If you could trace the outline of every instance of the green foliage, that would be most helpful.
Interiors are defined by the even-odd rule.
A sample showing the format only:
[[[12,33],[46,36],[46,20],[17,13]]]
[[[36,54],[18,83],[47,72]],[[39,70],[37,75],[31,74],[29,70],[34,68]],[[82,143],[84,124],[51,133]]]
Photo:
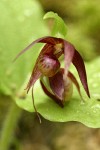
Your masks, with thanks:
[[[59,17],[57,13],[51,12],[49,12],[45,14],[44,19],[54,18],[52,19],[54,19],[54,23],[51,35],[57,37],[61,37],[65,38],[67,33],[67,28],[64,22],[61,17]]]
[[[42,90],[38,81],[36,84],[34,90],[34,96],[36,107],[39,113],[45,118],[51,121],[63,122],[72,121],[78,121],[88,126],[88,127],[99,128],[100,126],[100,94],[99,90],[100,82],[100,68],[98,64],[100,64],[100,58],[98,58],[98,59],[90,63],[87,63],[86,66],[88,76],[88,80],[90,91],[91,97],[90,99],[87,97],[83,88],[81,89],[83,98],[84,98],[85,102],[83,104],[80,97],[75,87],[74,88],[74,92],[72,97],[70,100],[70,102],[65,104],[64,108],[61,108],[52,100],[45,95]],[[19,106],[20,107],[30,112],[34,112],[32,104],[31,92],[29,92],[29,93],[26,98],[26,99],[23,100],[16,97],[16,102]],[[74,69],[72,67],[72,72],[75,73],[78,80],[78,76]],[[23,90],[22,91],[23,93]]]
[[[39,44],[34,47],[32,51],[23,55],[18,61],[13,64],[12,61],[18,52],[26,46],[31,42],[36,39],[47,34],[47,30],[44,25],[42,20],[42,9],[35,0],[34,1],[20,0],[20,3],[16,0],[10,1],[12,0],[7,1],[1,0],[0,3],[0,11],[2,12],[0,15],[1,20],[0,25],[0,62],[1,66],[0,71],[0,92],[11,95],[15,101],[18,106],[32,113],[34,110],[32,103],[31,91],[27,96],[24,90],[27,83],[29,72],[31,71],[39,52],[40,46]],[[81,89],[85,102],[84,104],[81,102],[80,97],[75,87],[73,95],[69,103],[66,103],[64,108],[61,108],[52,100],[45,95],[42,90],[38,81],[35,85],[34,92],[34,96],[36,107],[39,113],[45,118],[51,121],[67,122],[68,121],[78,121],[90,127],[100,127],[100,96],[99,92],[100,78],[100,69],[98,64],[100,64],[100,58],[92,62],[86,64],[86,67],[88,76],[89,88],[90,86],[91,99],[88,99],[85,94],[84,89]],[[50,12],[45,15],[44,19],[50,18],[54,18],[55,20],[54,28],[52,34],[54,36],[66,36],[66,26],[61,18],[57,14]],[[75,73],[77,78],[78,78],[76,71]],[[73,67],[72,70],[74,72]]]
[[[1,0],[0,3],[0,11],[3,13],[0,13],[0,62],[1,66],[0,67],[0,92],[2,92],[6,94],[13,95],[18,92],[18,91],[21,87],[23,83],[26,79],[30,70],[31,70],[34,63],[39,50],[39,46],[34,47],[34,54],[31,52],[27,54],[23,55],[21,59],[14,63],[12,63],[12,61],[19,51],[21,51],[24,47],[37,38],[43,36],[47,33],[47,29],[43,23],[42,18],[43,14],[41,6],[38,4],[36,0],[28,0],[30,1],[24,0],[25,1],[21,0],[20,1],[19,3],[18,0],[11,0],[7,1]]]

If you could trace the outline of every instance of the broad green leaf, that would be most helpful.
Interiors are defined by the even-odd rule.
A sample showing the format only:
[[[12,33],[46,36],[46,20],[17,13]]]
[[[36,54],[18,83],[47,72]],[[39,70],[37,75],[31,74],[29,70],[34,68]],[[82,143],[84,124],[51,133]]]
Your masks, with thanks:
[[[54,19],[54,23],[51,35],[57,37],[64,37],[62,38],[66,37],[67,32],[67,28],[65,23],[64,22],[61,17],[58,16],[58,14],[51,11],[52,12],[47,12],[44,17],[43,19],[47,19],[52,18]]]
[[[42,16],[43,18],[43,12],[41,7],[37,1],[38,0],[19,0],[21,1],[16,0],[12,0],[6,1],[8,0],[0,0],[0,50],[0,92],[2,92],[9,95],[14,94],[16,90],[17,90],[21,87],[27,76],[27,75],[31,69],[38,54],[40,46],[35,46],[33,50],[31,50],[27,53],[26,53],[14,63],[12,63],[12,61],[18,53],[34,40],[38,38],[47,34],[47,29],[43,23]]]
[[[70,102],[65,104],[64,108],[60,108],[54,101],[46,96],[43,92],[38,80],[36,84],[35,85],[34,92],[34,96],[36,107],[39,113],[45,118],[51,121],[64,122],[73,121],[77,121],[82,123],[89,127],[98,128],[100,128],[100,65],[99,67],[100,62],[100,58],[98,58],[98,59],[92,62],[86,64],[86,67],[88,76],[88,80],[91,97],[90,99],[87,97],[83,88],[81,88],[82,94],[85,101],[85,103],[82,103],[79,95],[75,87],[74,88],[74,92],[72,97],[70,100]],[[25,99],[18,99],[20,98],[16,97],[16,102],[18,105],[20,107],[30,112],[33,112],[34,110],[32,103],[31,90]],[[75,69],[72,68],[73,73],[76,74],[77,80],[78,78],[78,76],[75,70]],[[26,92],[23,90],[25,85],[23,85],[23,86],[19,93]]]

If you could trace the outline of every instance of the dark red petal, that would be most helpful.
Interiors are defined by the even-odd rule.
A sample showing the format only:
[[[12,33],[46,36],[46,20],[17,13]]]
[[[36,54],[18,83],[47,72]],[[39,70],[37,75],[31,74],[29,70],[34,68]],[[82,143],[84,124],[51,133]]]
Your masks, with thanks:
[[[68,42],[64,40],[64,61],[65,65],[64,72],[65,79],[68,73],[69,67],[72,61],[74,54],[75,50],[73,46],[73,45]]]
[[[41,51],[39,55],[40,56],[44,54],[53,54],[54,49],[52,45],[48,44],[45,44]]]
[[[60,101],[63,101],[64,85],[63,76],[63,74],[61,70],[60,71],[56,73],[53,77],[49,77],[50,86],[52,90],[56,97],[60,99]]]
[[[38,64],[36,64],[33,70],[29,81],[26,88],[27,92],[28,94],[28,92],[33,85],[34,87],[35,82],[40,78],[41,74],[41,73],[38,68],[37,65]]]
[[[86,70],[85,67],[84,62],[81,56],[78,52],[78,51],[75,50],[74,56],[72,61],[77,70],[82,84],[89,98],[90,96],[87,80]]]
[[[74,75],[70,72],[68,72],[68,76],[72,81],[75,85],[80,95],[80,96],[82,99],[83,100],[81,93],[79,84],[77,80]]]
[[[54,37],[47,36],[49,37],[46,37],[39,42],[43,43],[47,43],[51,45],[54,45],[58,43],[62,43],[63,41],[63,39]]]
[[[55,101],[60,107],[64,107],[64,106],[61,100],[58,99],[60,98],[58,98],[47,90],[47,89],[41,80],[40,81],[41,85],[43,90],[45,94]]]
[[[14,61],[21,55],[28,50],[37,43],[40,43],[38,42],[43,43],[47,43],[53,45],[62,41],[62,39],[52,37],[48,36],[46,36],[41,38],[40,38],[34,41],[24,49],[17,55],[13,61]]]

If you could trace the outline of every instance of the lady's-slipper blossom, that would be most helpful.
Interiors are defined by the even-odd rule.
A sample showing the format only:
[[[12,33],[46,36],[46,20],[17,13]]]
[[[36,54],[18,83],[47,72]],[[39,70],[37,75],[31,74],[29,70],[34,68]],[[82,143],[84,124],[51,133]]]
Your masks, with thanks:
[[[29,81],[26,88],[27,92],[27,94],[31,87],[34,87],[35,82],[40,78],[43,76],[45,76],[49,79],[50,87],[52,91],[53,92],[50,92],[41,80],[41,84],[44,91],[48,96],[52,98],[62,107],[63,107],[64,102],[72,93],[72,84],[73,82],[76,86],[81,97],[81,95],[80,88],[78,82],[74,76],[70,71],[69,73],[69,67],[71,63],[73,63],[77,70],[82,84],[89,98],[90,96],[87,81],[87,79],[85,67],[83,60],[81,56],[72,44],[65,40],[64,39],[47,36],[38,39],[34,41],[27,47],[19,53],[15,59],[15,60],[22,54],[26,51],[30,49],[34,44],[39,43],[45,43],[45,44],[40,53],[37,59],[34,67]],[[64,62],[65,64],[64,69],[60,68],[60,63],[59,58],[63,53],[64,55]]]

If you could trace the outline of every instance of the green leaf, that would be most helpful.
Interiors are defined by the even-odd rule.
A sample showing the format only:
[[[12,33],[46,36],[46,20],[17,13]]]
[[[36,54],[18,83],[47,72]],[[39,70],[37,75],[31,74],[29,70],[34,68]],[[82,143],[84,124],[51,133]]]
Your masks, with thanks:
[[[30,50],[28,54],[27,52],[20,58],[14,63],[12,63],[12,61],[18,53],[34,40],[38,38],[47,34],[47,29],[43,23],[42,16],[43,16],[43,12],[41,7],[37,1],[35,0],[28,0],[30,1],[24,0],[25,1],[21,0],[20,1],[16,0],[10,0],[8,1],[0,0],[0,11],[3,13],[0,13],[0,63],[0,92],[11,95],[15,93],[18,91],[25,81],[28,74],[32,68],[33,65],[37,57],[40,47],[39,43],[38,45],[34,47],[34,50]]]
[[[54,23],[51,35],[56,37],[60,37],[65,38],[67,33],[67,29],[66,25],[62,19],[62,18],[58,16],[58,14],[51,11],[52,12],[47,12],[44,17],[43,19],[46,19],[53,18],[55,22]]]
[[[70,100],[70,102],[65,104],[64,108],[60,108],[54,101],[46,96],[43,92],[40,85],[39,80],[35,85],[34,92],[34,96],[36,107],[39,113],[45,118],[51,121],[64,122],[73,121],[77,121],[82,123],[89,127],[98,128],[100,128],[100,68],[98,64],[100,64],[100,58],[98,58],[98,59],[90,63],[87,63],[86,66],[88,76],[88,80],[91,97],[91,99],[90,99],[87,97],[83,88],[81,88],[82,94],[85,101],[85,103],[82,103],[79,95],[75,87],[74,88],[74,92],[72,97]],[[29,92],[29,93],[26,98],[27,99],[18,99],[20,98],[16,97],[16,102],[18,105],[20,107],[30,112],[33,112],[34,110],[34,109],[32,105],[32,101],[31,92]],[[73,73],[76,74],[77,79],[78,77],[78,76],[75,69],[72,68]],[[21,88],[20,94],[23,90]]]

